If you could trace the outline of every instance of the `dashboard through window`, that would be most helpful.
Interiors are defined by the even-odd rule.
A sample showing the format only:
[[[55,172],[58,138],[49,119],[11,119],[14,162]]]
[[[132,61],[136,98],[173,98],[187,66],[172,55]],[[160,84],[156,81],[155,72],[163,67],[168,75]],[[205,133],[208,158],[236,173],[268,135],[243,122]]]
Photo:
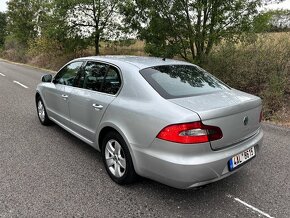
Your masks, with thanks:
[[[74,86],[75,80],[75,79],[80,68],[82,66],[83,62],[74,62],[67,65],[60,70],[55,77],[53,81],[56,84],[60,84],[70,86]]]

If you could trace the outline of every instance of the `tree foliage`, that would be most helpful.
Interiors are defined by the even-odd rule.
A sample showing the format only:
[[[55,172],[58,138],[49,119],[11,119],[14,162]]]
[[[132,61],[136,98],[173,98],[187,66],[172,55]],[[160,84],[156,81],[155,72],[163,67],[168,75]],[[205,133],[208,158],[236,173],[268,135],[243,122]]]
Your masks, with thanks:
[[[0,48],[3,47],[5,41],[6,31],[7,22],[6,19],[6,14],[2,12],[0,12]]]
[[[7,2],[8,6],[7,17],[8,17],[7,22],[8,20],[7,28],[8,34],[13,35],[18,42],[21,43],[25,48],[28,44],[28,41],[36,37],[37,33],[36,25],[38,16],[37,11],[38,13],[41,0],[40,2],[39,0],[11,0]]]
[[[68,12],[71,7],[73,7],[73,1],[47,0],[45,5],[44,0],[42,3],[43,7],[41,19],[39,19],[39,27],[41,31],[40,36],[46,39],[50,39],[55,42],[59,42],[60,46],[59,47],[63,52],[67,53],[72,52],[76,52],[87,47],[88,43],[85,37],[78,34],[78,30],[70,26],[69,19],[71,15]]]
[[[47,40],[51,39],[55,42],[60,42],[58,48],[64,51],[73,52],[85,48],[89,45],[93,45],[97,56],[100,52],[100,40],[114,40],[129,33],[140,38],[146,42],[145,51],[151,55],[169,57],[179,56],[189,61],[200,61],[205,56],[209,54],[215,44],[219,43],[223,39],[238,37],[242,33],[251,30],[262,32],[269,27],[269,12],[256,17],[258,6],[266,3],[279,2],[284,0],[126,0],[122,1],[118,0],[9,0],[8,4],[7,21],[7,30],[10,42],[14,39],[26,49],[29,44],[38,45],[35,41],[42,37]]]
[[[132,30],[136,30],[140,38],[146,40],[146,51],[153,55],[159,56],[172,57],[176,55],[180,55],[187,60],[200,60],[205,55],[209,54],[214,44],[218,42],[223,38],[227,38],[235,36],[240,33],[249,30],[250,24],[257,13],[257,7],[261,4],[261,0],[126,0],[122,6],[122,12],[127,16],[125,20],[129,25]]]
[[[66,5],[67,9],[68,19],[70,27],[78,31],[78,35],[81,35],[87,38],[92,39],[93,44],[95,48],[95,53],[97,56],[100,52],[99,48],[100,46],[100,38],[113,38],[112,32],[116,34],[119,26],[118,13],[118,7],[119,0],[72,0]]]

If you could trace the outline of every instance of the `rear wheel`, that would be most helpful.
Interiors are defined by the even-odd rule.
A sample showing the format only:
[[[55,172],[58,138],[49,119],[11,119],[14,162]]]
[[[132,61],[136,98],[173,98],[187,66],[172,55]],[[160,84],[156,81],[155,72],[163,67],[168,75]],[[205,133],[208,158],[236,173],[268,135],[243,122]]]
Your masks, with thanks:
[[[113,181],[119,184],[128,184],[133,182],[137,179],[137,175],[135,171],[130,153],[128,148],[124,140],[121,135],[116,132],[109,132],[102,141],[102,158],[107,172]]]
[[[46,110],[46,109],[42,100],[40,96],[39,96],[36,101],[36,104],[38,117],[42,125],[47,125],[51,124],[51,122],[47,115]]]

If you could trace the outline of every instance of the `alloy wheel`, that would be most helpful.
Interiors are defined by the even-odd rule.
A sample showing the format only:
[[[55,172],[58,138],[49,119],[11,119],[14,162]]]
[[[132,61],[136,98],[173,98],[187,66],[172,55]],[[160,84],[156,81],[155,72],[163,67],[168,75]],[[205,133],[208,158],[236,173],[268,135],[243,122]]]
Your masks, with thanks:
[[[38,115],[41,121],[44,122],[45,120],[45,111],[44,106],[41,100],[39,100],[38,103],[38,108],[37,106],[38,110]]]
[[[111,173],[117,178],[118,178],[122,177],[125,173],[126,169],[126,161],[123,149],[120,144],[116,140],[112,139],[108,141],[105,148],[105,154],[106,164]]]

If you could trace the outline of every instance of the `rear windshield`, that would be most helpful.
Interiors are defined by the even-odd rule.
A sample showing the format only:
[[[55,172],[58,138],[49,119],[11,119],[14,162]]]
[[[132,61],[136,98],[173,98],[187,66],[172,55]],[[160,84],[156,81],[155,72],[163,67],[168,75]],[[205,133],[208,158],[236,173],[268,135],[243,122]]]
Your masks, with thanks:
[[[188,65],[166,65],[162,66],[158,66],[144,69],[140,71],[141,74],[152,87],[163,97],[167,99],[174,98],[178,98],[191,96],[204,94],[219,91],[225,89],[229,89],[229,87],[224,84],[220,81],[215,78],[204,70],[196,66]]]

